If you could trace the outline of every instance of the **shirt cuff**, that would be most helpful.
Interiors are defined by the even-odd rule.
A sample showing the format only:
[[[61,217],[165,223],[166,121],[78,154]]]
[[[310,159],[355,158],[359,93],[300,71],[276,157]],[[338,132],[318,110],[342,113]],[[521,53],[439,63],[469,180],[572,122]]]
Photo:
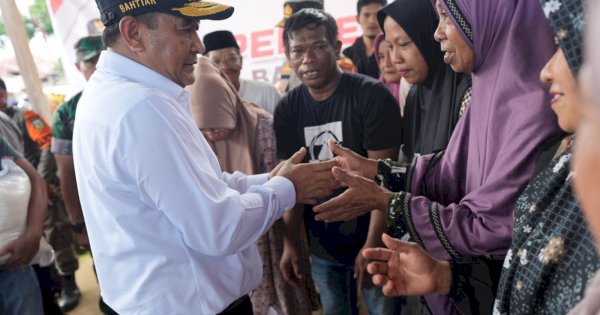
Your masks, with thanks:
[[[281,206],[283,206],[285,211],[292,209],[296,203],[296,194],[294,186],[292,182],[288,179],[284,177],[280,176],[274,176],[262,186],[267,187],[273,190],[275,195],[281,200],[280,202]]]
[[[248,175],[246,178],[246,189],[248,189],[252,186],[265,184],[268,180],[269,173],[265,173],[265,174],[252,175]]]
[[[73,141],[69,140],[54,138],[54,136],[51,140],[51,152],[54,153],[62,155],[73,155],[72,146],[72,142]]]

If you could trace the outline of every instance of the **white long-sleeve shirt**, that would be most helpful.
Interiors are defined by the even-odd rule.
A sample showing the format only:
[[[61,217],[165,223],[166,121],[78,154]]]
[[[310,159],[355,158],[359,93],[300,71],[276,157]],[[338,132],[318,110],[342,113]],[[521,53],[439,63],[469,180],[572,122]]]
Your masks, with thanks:
[[[265,82],[240,79],[240,85],[239,94],[242,99],[250,102],[261,107],[273,115],[276,107],[281,97],[279,93],[275,87]]]
[[[96,71],[87,85],[77,109],[73,144],[75,168],[79,193],[103,298],[120,314],[214,314],[223,310],[232,302],[258,286],[262,276],[262,265],[255,243],[287,209],[293,208],[296,193],[290,180],[277,176],[269,180],[267,174],[251,176],[222,173],[216,157],[192,120],[187,91],[153,70],[111,51],[104,51],[100,57]]]

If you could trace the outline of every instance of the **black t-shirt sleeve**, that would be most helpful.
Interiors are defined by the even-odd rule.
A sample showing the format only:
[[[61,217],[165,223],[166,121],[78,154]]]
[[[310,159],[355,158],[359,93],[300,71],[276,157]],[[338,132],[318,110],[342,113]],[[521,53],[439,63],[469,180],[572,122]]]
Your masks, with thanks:
[[[15,151],[9,143],[5,141],[3,137],[0,136],[0,158],[6,157],[10,157],[16,160],[22,157],[19,153]]]
[[[388,89],[382,84],[378,82],[374,83],[367,83],[368,88],[362,89],[363,96],[366,106],[362,107],[364,111],[363,115],[364,121],[363,147],[372,151],[382,150],[394,147],[400,147],[402,140],[402,119],[397,101]]]
[[[296,131],[298,122],[294,120],[293,109],[294,104],[298,104],[297,95],[296,90],[292,90],[284,97],[279,101],[274,114],[274,127],[277,149],[277,157],[280,159],[288,159],[303,146],[303,139],[299,139],[299,135]]]
[[[353,55],[353,53],[352,46],[348,46],[350,47],[345,48],[342,52],[343,55],[351,59],[352,59]]]

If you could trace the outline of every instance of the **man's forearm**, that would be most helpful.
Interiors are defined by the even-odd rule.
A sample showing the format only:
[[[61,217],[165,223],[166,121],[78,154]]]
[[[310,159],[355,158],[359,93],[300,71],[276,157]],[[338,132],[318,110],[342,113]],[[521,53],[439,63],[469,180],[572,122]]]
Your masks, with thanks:
[[[303,218],[304,204],[297,204],[294,208],[288,211],[283,215],[282,220],[284,224],[284,231],[283,238],[285,246],[292,246],[296,247],[298,243],[298,237],[300,234],[301,230],[300,230],[303,226]]]
[[[29,178],[31,186],[31,193],[28,208],[26,233],[33,236],[41,238],[48,204],[47,196],[46,183],[37,172],[33,166],[24,158],[20,158],[15,161],[16,164],[23,169]]]
[[[66,176],[61,178],[61,190],[65,204],[66,209],[70,219],[74,224],[83,223],[84,219],[76,185],[75,179],[70,176]]]
[[[387,229],[386,220],[387,202],[382,201],[376,210],[375,208],[371,213],[368,236],[364,247],[368,248],[382,245],[381,244],[381,236]],[[371,162],[375,161],[375,163],[370,163],[372,172],[374,168],[374,174],[370,174],[371,178],[368,179],[374,179],[377,172],[377,159],[393,158],[398,155],[398,148],[390,148],[390,149],[378,151],[368,151],[368,157],[373,160],[369,161]],[[381,200],[390,199],[387,195],[382,195]]]
[[[75,171],[72,156],[61,154],[53,154],[56,160],[60,182],[60,186],[68,216],[74,224],[84,223],[84,220],[81,206],[77,188]]]
[[[369,229],[367,238],[363,247],[367,248],[382,247],[381,236],[387,229],[385,212],[376,210],[371,212],[370,217]]]

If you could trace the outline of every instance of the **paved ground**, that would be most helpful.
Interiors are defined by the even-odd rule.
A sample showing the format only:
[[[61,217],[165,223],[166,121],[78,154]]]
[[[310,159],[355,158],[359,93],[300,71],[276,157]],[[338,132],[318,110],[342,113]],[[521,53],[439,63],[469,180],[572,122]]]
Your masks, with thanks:
[[[79,261],[80,265],[79,269],[76,273],[76,280],[82,294],[82,298],[78,306],[72,311],[67,314],[72,315],[101,315],[98,305],[99,293],[98,285],[92,267],[92,260],[89,254],[87,254],[79,257]]]

